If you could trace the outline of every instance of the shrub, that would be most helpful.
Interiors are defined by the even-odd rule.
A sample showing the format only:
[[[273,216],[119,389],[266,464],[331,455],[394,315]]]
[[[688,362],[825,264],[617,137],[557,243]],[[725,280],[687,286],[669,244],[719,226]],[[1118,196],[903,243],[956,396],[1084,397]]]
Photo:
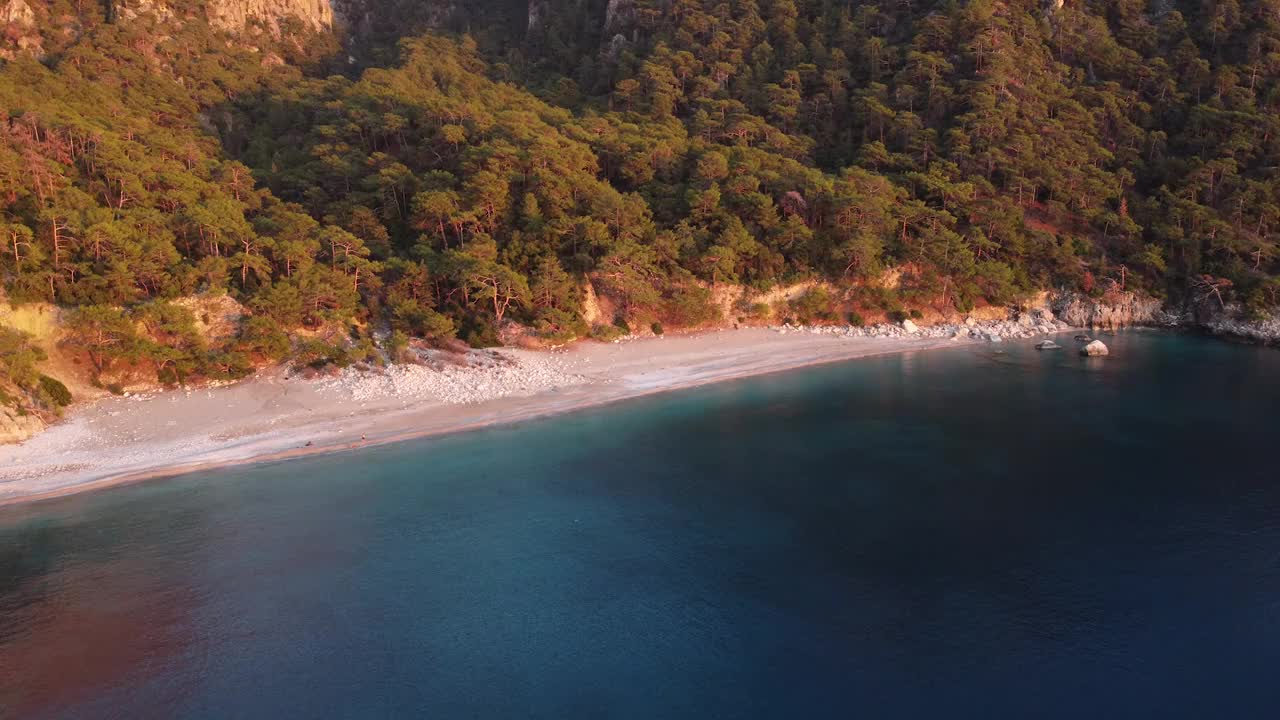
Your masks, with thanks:
[[[656,321],[651,324],[651,329],[654,335],[658,336],[662,336],[664,333],[664,329],[661,323]]]
[[[624,316],[621,313],[616,315],[613,321],[613,326],[619,330],[620,330],[623,335],[631,335],[631,329]]]
[[[247,353],[234,349],[222,351],[216,351],[209,354],[204,365],[204,372],[210,379],[238,379],[252,374],[254,367],[252,359]]]
[[[320,339],[314,339],[301,343],[294,362],[300,365],[316,369],[321,369],[331,364],[341,367],[348,367],[354,361],[346,348],[335,344],[331,344]]]
[[[157,381],[162,384],[168,386],[172,386],[181,384],[181,378],[177,369],[170,366],[166,366],[157,369],[156,374]]]
[[[492,347],[501,345],[498,335],[491,318],[475,313],[469,313],[462,321],[458,328],[457,337],[464,341],[470,348],[479,348]],[[437,340],[444,338],[431,338]]]
[[[375,344],[371,338],[367,337],[361,337],[346,349],[347,354],[351,363],[366,363],[380,366],[383,364],[381,356]]]
[[[408,299],[391,304],[391,323],[394,329],[420,338],[450,338],[456,335],[457,329],[453,321],[448,317],[420,303],[416,300]]]
[[[574,312],[555,308],[545,308],[539,310],[535,324],[535,328],[543,339],[553,342],[562,342],[590,334],[590,329],[586,322]]]
[[[888,319],[892,322],[900,323],[909,318],[907,311],[900,309],[896,309],[888,312],[887,315]]]
[[[0,326],[0,378],[7,379],[22,388],[32,388],[38,381],[39,375],[36,364],[45,359],[45,352],[33,343],[32,337],[27,333],[6,327]]]
[[[291,349],[291,342],[288,335],[277,322],[266,316],[250,316],[242,320],[240,330],[234,346],[237,351],[262,357],[269,360],[280,360],[286,357]]]
[[[847,313],[847,321],[851,326],[858,327],[865,327],[865,320],[861,314],[855,311],[851,311]]]
[[[712,302],[711,292],[707,289],[692,285],[675,288],[663,304],[664,318],[679,327],[692,327],[717,321],[722,319],[720,308]]]
[[[806,324],[815,321],[831,321],[835,316],[831,309],[833,304],[832,296],[825,288],[815,287],[810,289],[790,303],[791,308],[796,314],[801,322]]]
[[[394,330],[390,336],[387,343],[387,347],[391,362],[396,363],[406,362],[409,358],[409,339],[407,335],[399,330]]]
[[[625,334],[623,330],[615,325],[605,325],[601,324],[596,326],[592,329],[591,336],[594,339],[601,342],[609,342],[623,336]]]
[[[912,309],[909,314],[912,319],[917,320],[923,319],[923,315],[921,311],[917,309]]]

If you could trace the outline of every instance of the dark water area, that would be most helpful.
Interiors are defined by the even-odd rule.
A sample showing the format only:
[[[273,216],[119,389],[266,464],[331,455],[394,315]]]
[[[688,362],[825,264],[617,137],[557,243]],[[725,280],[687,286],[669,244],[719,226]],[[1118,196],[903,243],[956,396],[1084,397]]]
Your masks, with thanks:
[[[1134,332],[1107,339],[1113,356],[1096,360],[1009,343],[870,359],[653,397],[557,418],[340,455],[187,476],[0,511],[0,716],[7,718],[735,718],[758,717],[994,718],[1263,718],[1280,709],[1280,352],[1186,336]]]

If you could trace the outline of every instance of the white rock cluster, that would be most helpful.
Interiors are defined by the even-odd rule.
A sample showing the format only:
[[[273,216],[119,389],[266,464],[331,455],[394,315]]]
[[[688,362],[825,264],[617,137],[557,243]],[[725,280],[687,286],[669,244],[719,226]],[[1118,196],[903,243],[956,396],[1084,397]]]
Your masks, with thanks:
[[[1018,319],[995,321],[978,321],[970,319],[963,324],[942,324],[919,328],[912,320],[904,320],[901,325],[885,323],[863,328],[848,326],[793,326],[789,324],[773,328],[781,334],[798,333],[852,337],[886,338],[959,339],[970,338],[998,342],[1008,339],[1025,339],[1062,332],[1070,327],[1066,323],[1056,320],[1048,311],[1037,310],[1022,314]]]
[[[408,402],[434,401],[449,404],[472,404],[505,397],[532,395],[547,390],[579,384],[586,380],[583,376],[566,372],[554,356],[538,357],[521,356],[505,362],[448,366],[435,369],[421,365],[397,365],[381,370],[359,370],[348,368],[335,377],[317,382],[317,389],[322,393],[338,395],[356,402],[376,401],[392,397]]]
[[[1242,320],[1237,317],[1225,316],[1216,317],[1205,324],[1210,331],[1216,334],[1236,337],[1262,343],[1280,344],[1280,314],[1274,314],[1267,317],[1254,320]]]

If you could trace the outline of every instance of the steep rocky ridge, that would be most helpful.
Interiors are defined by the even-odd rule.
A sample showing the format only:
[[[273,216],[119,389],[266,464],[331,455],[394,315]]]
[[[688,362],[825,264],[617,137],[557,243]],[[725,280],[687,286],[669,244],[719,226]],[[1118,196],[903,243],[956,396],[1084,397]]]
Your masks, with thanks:
[[[300,23],[303,28],[314,31],[328,31],[336,24],[331,0],[158,0],[108,0],[103,3],[71,4],[58,0],[0,0],[0,58],[12,58],[21,53],[41,57],[64,50],[90,29],[103,23],[128,22],[149,17],[164,22],[186,22],[202,18],[215,28],[233,33],[260,27],[278,38],[290,23]]]
[[[397,38],[432,29],[486,33],[493,37],[518,41],[522,36],[543,30],[557,8],[548,0],[303,0],[105,0],[103,4],[71,5],[64,0],[0,0],[0,58],[11,58],[20,53],[41,57],[59,52],[92,27],[105,22],[131,21],[146,17],[177,23],[202,17],[213,27],[235,33],[260,28],[277,37],[287,33],[290,23],[299,23],[309,31],[337,31],[354,47],[371,44],[391,47]],[[607,38],[629,32],[635,20],[635,0],[576,0],[586,18]]]
[[[330,0],[207,0],[203,3],[196,4],[179,0],[116,0],[109,5],[108,14],[113,19],[128,19],[149,13],[161,16],[178,16],[202,10],[210,23],[219,28],[234,31],[243,30],[256,22],[277,32],[286,18],[296,19],[312,29],[318,30],[332,27],[334,18]]]

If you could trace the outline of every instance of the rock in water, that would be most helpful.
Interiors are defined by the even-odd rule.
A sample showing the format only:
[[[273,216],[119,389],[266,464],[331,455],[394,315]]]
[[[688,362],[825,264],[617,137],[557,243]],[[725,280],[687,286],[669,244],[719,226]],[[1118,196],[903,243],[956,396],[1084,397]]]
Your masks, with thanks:
[[[902,327],[905,332],[912,334],[916,333],[918,331],[918,327],[912,320],[908,319],[904,319],[902,322]]]
[[[1076,335],[1074,339],[1077,341],[1084,342],[1088,343],[1094,340],[1088,335],[1080,334],[1082,335]]]
[[[1109,349],[1105,344],[1098,340],[1094,340],[1081,348],[1081,354],[1088,357],[1101,356],[1105,356],[1109,354]]]
[[[1046,340],[1037,344],[1035,347],[1039,350],[1047,350],[1060,349],[1061,346],[1050,340]]]

